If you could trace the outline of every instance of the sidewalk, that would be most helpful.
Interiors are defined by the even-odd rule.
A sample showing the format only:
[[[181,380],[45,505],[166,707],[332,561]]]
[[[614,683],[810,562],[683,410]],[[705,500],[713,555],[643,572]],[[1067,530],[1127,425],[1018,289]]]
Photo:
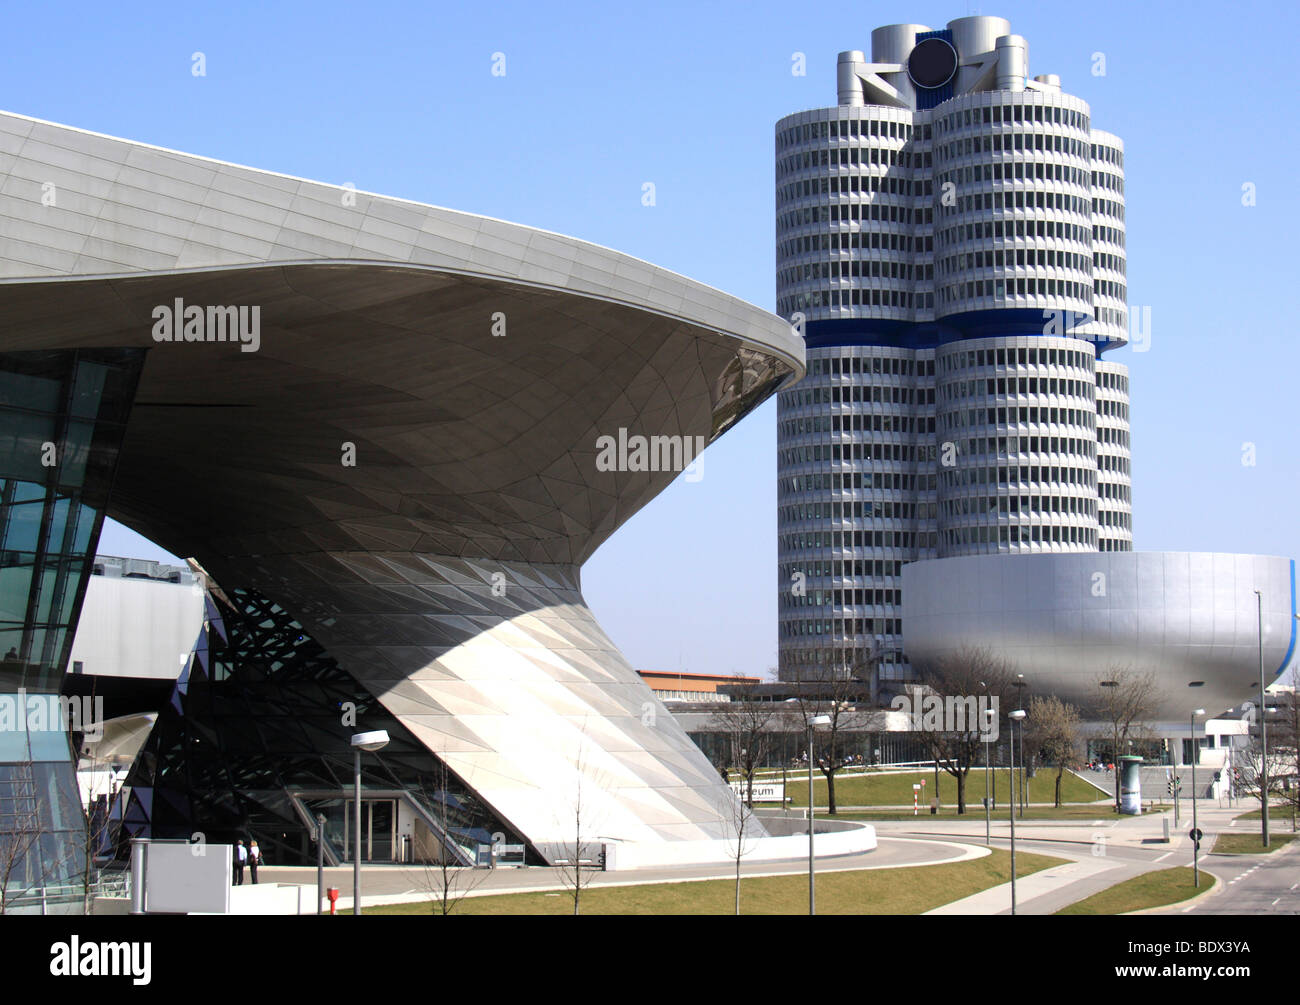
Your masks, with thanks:
[[[1032,914],[1050,914],[1127,878],[1126,872],[1135,875],[1145,870],[1132,864],[1104,858],[1083,858],[1020,878],[1016,881],[1017,913]],[[1011,884],[1007,883],[925,912],[934,915],[988,915],[1010,913]]]

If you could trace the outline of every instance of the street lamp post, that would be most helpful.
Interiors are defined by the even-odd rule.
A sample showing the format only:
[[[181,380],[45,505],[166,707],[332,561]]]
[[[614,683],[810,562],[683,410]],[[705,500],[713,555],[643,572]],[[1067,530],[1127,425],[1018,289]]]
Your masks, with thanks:
[[[1019,722],[1023,732],[1023,722],[1027,713],[1022,709],[1018,709],[1010,713],[1009,717],[1013,722],[1013,734],[1009,739],[1012,786],[1009,817],[1010,821],[1011,886],[1011,912],[1014,917],[1016,913],[1016,853],[1015,838],[1016,794],[1014,790],[1015,768],[1015,748],[1014,723]]]
[[[1262,592],[1256,588],[1254,592],[1257,598],[1258,660],[1260,699],[1261,751],[1261,809],[1262,843],[1264,848],[1268,849],[1270,845],[1269,828],[1269,795],[1267,721],[1267,702],[1265,691],[1262,650]]]
[[[814,852],[814,830],[815,804],[813,790],[813,733],[815,727],[829,725],[831,721],[830,716],[823,714],[810,716],[807,722],[808,769],[808,792],[809,796],[808,819],[808,837],[809,914],[815,916],[815,875]]]
[[[1204,714],[1204,708],[1193,710],[1190,720],[1192,773],[1191,795],[1193,816],[1193,854],[1194,886],[1199,889],[1199,846],[1200,842],[1197,821],[1196,763],[1198,759],[1198,754],[1195,731],[1195,717]]]
[[[1023,722],[1020,733],[1020,756],[1021,760],[1020,791],[1020,815],[1023,820],[1024,809],[1027,802],[1027,763],[1024,756],[1023,745]],[[1020,710],[1024,710],[1025,706],[1023,699],[1023,689],[1028,686],[1024,679],[1024,673],[1018,673],[1015,685],[1017,689],[1017,705]]]
[[[1118,776],[1118,721],[1114,712],[1114,701],[1106,702],[1112,722],[1113,730],[1113,740],[1111,752],[1112,769],[1112,778],[1114,786],[1115,802],[1115,810],[1117,814],[1121,812],[1120,797],[1120,788]],[[1113,688],[1118,686],[1118,680],[1100,681],[1099,686],[1106,688]]]
[[[323,813],[318,813],[316,819],[317,824],[316,837],[318,848],[317,875],[317,914],[321,911],[325,896],[323,871],[324,863],[323,847],[326,818]]]
[[[986,707],[984,711],[984,770],[986,785],[986,794],[984,802],[986,821],[986,845],[991,845],[991,812],[989,754],[989,739],[995,713],[992,709]]]
[[[389,736],[385,729],[356,734],[351,737],[351,745],[354,751],[354,784],[353,881],[353,915],[361,914],[361,838],[361,753],[378,751],[388,744]]]

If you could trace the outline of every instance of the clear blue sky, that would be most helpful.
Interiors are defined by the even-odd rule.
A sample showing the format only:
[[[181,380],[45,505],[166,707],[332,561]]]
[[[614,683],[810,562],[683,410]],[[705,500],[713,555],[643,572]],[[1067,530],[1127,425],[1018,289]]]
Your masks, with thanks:
[[[1297,10],[1292,4],[1104,3],[1076,4],[792,3],[586,4],[306,3],[16,5],[5,12],[6,54],[0,65],[0,105],[12,111],[216,158],[515,221],[580,237],[655,262],[770,309],[774,306],[773,124],[790,111],[835,104],[835,55],[846,48],[869,49],[871,27],[905,21],[937,26],[974,12],[1004,16],[1030,43],[1030,74],[1051,72],[1092,106],[1094,124],[1126,140],[1129,301],[1153,307],[1152,349],[1113,355],[1131,368],[1135,545],[1139,548],[1300,554],[1295,508],[1300,456],[1294,406],[1299,355],[1293,302],[1297,223]],[[775,405],[770,401],[705,453],[703,481],[676,483],[604,545],[584,570],[585,593],[613,638],[637,667],[760,674],[775,664]],[[107,526],[100,551],[161,558],[160,550],[115,526]],[[795,51],[807,53],[807,76],[790,74]],[[657,206],[640,204],[645,180],[657,185]],[[490,74],[494,52],[506,54],[506,77]],[[1257,186],[1257,206],[1240,205],[1245,182]],[[195,51],[206,56],[207,76],[190,74]],[[1094,52],[1106,54],[1106,76],[1092,75]],[[1255,444],[1256,465],[1242,466],[1243,443]]]

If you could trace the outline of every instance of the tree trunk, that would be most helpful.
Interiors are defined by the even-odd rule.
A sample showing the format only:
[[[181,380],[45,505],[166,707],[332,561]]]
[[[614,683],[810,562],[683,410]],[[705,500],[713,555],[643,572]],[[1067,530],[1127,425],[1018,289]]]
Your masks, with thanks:
[[[1062,780],[1064,769],[1064,763],[1058,766],[1058,771],[1055,782],[1055,793],[1054,804],[1057,809],[1061,806],[1061,792]]]
[[[966,772],[960,771],[956,774],[957,790],[957,811],[958,815],[964,815],[966,811]]]
[[[836,801],[834,783],[834,771],[830,772],[824,772],[828,785],[828,815],[836,815]]]

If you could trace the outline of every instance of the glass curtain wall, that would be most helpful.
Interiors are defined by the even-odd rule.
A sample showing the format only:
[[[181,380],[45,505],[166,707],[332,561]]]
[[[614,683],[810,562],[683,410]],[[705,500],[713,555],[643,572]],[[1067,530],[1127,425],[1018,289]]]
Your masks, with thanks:
[[[79,911],[88,874],[86,851],[89,837],[76,781],[75,758],[81,732],[95,725],[84,720],[80,706],[58,698],[143,358],[144,350],[71,350],[0,354],[0,912]]]

